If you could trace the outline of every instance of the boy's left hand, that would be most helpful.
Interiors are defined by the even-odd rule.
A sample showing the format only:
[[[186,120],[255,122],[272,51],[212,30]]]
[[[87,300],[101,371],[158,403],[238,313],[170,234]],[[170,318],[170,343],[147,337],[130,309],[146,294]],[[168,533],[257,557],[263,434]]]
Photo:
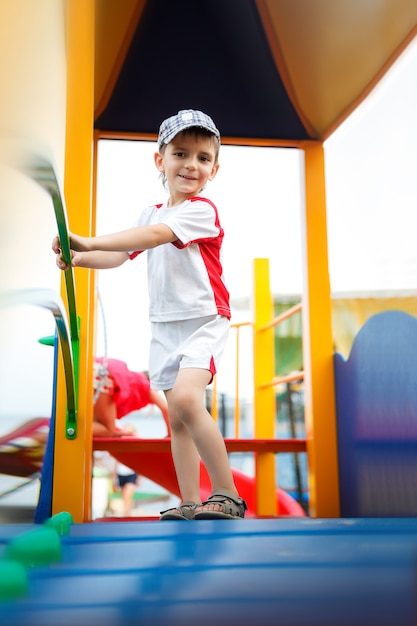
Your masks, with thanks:
[[[92,245],[91,240],[93,239],[89,237],[85,237],[71,233],[69,234],[70,244],[70,248],[75,251],[80,252],[87,252],[92,250]]]

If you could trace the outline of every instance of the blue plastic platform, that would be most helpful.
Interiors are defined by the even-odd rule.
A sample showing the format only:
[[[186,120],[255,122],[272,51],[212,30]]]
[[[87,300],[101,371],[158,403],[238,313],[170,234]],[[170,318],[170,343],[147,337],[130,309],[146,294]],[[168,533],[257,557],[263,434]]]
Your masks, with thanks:
[[[413,626],[417,624],[416,595],[417,519],[340,519],[282,518],[238,521],[152,522],[98,522],[70,525],[69,534],[62,536],[62,560],[58,563],[28,569],[28,588],[26,596],[17,600],[0,602],[0,624],[7,626],[144,626],[168,624],[172,626],[223,624],[245,626]],[[6,525],[0,526],[0,558],[4,556],[7,545],[17,537],[40,527],[33,525]]]

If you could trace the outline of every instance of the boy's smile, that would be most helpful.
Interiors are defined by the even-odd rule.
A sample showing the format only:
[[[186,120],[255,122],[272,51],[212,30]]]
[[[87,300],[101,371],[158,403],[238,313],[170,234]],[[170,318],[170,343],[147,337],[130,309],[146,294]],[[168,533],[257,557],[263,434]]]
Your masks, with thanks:
[[[170,196],[169,205],[173,206],[181,203],[188,198],[199,194],[208,181],[213,180],[218,170],[217,156],[218,146],[216,138],[212,136],[202,136],[190,132],[181,132],[168,144],[162,152],[155,155],[155,162],[158,170],[165,173]]]

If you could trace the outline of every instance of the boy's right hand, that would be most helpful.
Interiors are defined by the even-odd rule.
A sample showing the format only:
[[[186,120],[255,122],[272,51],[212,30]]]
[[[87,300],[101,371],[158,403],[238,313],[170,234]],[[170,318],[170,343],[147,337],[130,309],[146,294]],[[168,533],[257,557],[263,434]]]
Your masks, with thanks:
[[[56,264],[59,269],[63,271],[68,270],[70,266],[63,260],[59,237],[57,234],[52,241],[52,249],[56,255]],[[73,263],[74,256],[74,252],[70,249],[71,259],[71,265],[75,265],[77,263]]]
[[[53,240],[52,243],[52,250],[53,250],[55,254],[59,254],[61,252],[59,235],[56,235]]]

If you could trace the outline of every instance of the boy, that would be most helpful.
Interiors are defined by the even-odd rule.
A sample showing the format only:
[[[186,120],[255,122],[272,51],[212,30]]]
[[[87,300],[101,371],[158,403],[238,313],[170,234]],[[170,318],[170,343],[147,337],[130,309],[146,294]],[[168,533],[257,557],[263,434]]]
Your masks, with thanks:
[[[182,500],[179,506],[161,513],[161,519],[243,519],[247,504],[237,493],[223,437],[204,405],[204,391],[212,380],[227,340],[230,326],[229,295],[222,277],[221,252],[223,233],[216,208],[210,200],[199,195],[209,181],[214,180],[219,168],[220,134],[212,119],[201,111],[183,110],[162,122],[159,130],[158,151],[154,156],[155,164],[169,193],[169,199],[163,204],[149,207],[141,214],[134,227],[114,234],[95,237],[84,237],[70,234],[72,266],[100,269],[116,267],[148,250],[148,278],[150,301],[151,342],[149,371],[152,389],[164,390],[167,401],[171,432],[171,449]],[[200,457],[207,469],[213,490],[207,501],[200,503]],[[57,266],[63,270],[68,269],[61,257],[59,238],[55,237],[52,247],[57,256]]]

